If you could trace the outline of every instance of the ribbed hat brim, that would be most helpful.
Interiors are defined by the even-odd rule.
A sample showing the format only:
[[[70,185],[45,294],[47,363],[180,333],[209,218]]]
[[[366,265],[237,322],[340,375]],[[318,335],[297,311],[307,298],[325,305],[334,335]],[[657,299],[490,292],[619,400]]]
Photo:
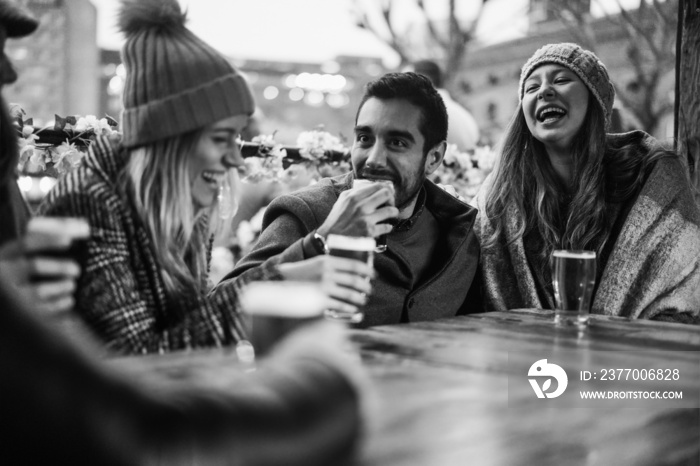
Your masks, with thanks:
[[[140,146],[188,132],[204,127],[231,116],[243,114],[251,115],[255,108],[254,98],[247,83],[241,75],[234,72],[230,74],[196,87],[160,100],[150,101],[143,105],[126,109],[122,113],[123,144],[129,148]]]

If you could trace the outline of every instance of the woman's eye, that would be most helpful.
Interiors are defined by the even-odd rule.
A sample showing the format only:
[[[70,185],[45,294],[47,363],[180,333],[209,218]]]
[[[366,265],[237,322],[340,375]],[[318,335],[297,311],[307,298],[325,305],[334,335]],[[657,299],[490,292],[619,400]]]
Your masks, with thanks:
[[[539,86],[534,84],[532,84],[527,86],[526,87],[525,92],[529,93],[537,90]]]

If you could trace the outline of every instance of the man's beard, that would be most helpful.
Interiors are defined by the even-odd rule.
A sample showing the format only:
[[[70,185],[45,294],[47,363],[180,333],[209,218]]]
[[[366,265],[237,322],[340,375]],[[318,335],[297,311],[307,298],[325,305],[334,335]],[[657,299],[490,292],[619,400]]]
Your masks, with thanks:
[[[0,186],[4,186],[9,180],[14,178],[17,165],[19,160],[18,139],[17,133],[10,114],[8,106],[2,96],[0,96]]]
[[[369,168],[365,165],[358,167],[355,171],[355,178],[385,179],[389,179],[393,182],[395,191],[395,205],[400,210],[405,209],[417,196],[426,178],[424,162],[415,173],[406,174],[404,177],[389,168],[383,169]]]

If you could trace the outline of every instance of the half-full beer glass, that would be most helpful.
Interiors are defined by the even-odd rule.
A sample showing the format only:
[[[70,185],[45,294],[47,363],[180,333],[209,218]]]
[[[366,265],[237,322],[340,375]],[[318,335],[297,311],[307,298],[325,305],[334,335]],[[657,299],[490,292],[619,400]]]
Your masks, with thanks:
[[[329,251],[329,255],[354,259],[365,262],[371,267],[373,266],[373,256],[376,245],[375,239],[370,237],[354,237],[330,234],[327,239],[327,244]],[[340,320],[352,323],[359,323],[364,317],[364,313],[360,310],[354,313],[350,313],[334,309],[327,309],[323,312],[327,318],[335,320]]]
[[[552,277],[556,303],[555,316],[555,325],[575,325],[582,326],[587,325],[589,316],[592,296],[595,284],[596,272],[596,255],[594,251],[574,250],[554,250],[552,256]]]
[[[376,183],[380,184],[389,188],[395,196],[395,191],[393,183],[391,180],[385,180],[377,179],[379,180],[361,179],[353,179],[353,190],[369,184]],[[376,245],[375,252],[379,253],[383,253],[387,248],[387,235],[385,234],[376,238]],[[381,223],[390,223],[389,221]]]

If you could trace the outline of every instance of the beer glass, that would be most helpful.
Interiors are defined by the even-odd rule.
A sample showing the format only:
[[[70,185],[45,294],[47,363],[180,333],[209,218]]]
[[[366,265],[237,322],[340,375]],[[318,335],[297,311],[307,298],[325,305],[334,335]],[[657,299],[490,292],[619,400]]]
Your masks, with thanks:
[[[378,183],[387,187],[391,190],[392,194],[396,195],[395,194],[394,186],[392,180],[383,180],[357,179],[353,179],[353,189],[359,188],[368,185],[372,183]],[[387,235],[383,234],[376,238],[376,243],[375,252],[379,253],[383,253],[387,248]],[[390,223],[389,221],[384,223]]]
[[[27,229],[27,235],[42,235],[46,237],[63,238],[67,238],[71,246],[63,247],[49,247],[42,249],[28,251],[28,254],[35,256],[47,256],[51,257],[73,259],[81,267],[81,271],[85,264],[87,257],[87,241],[90,235],[90,227],[87,221],[81,218],[47,217],[34,217],[28,222]],[[33,280],[39,280],[42,278],[37,277]],[[49,280],[52,277],[42,277]],[[61,278],[60,275],[55,278]]]
[[[329,255],[354,259],[366,262],[371,268],[373,265],[373,256],[376,246],[376,242],[374,238],[368,237],[352,237],[348,236],[332,234],[328,236],[327,243],[329,251]],[[344,321],[352,323],[359,323],[364,317],[364,313],[360,311],[349,313],[340,310],[332,309],[326,309],[324,312],[325,316],[330,319]]]
[[[596,272],[596,255],[594,251],[574,250],[555,250],[552,254],[552,276],[556,302],[555,317],[555,324],[564,326],[569,325],[585,326],[588,322],[592,297],[595,284]]]
[[[236,346],[240,358],[249,360],[266,353],[281,339],[294,330],[317,319],[321,319],[323,310],[326,304],[326,298],[319,284],[289,281],[288,282],[270,281],[268,282],[252,282],[244,287],[240,296],[240,303],[248,334],[249,340]],[[245,349],[245,343],[252,345],[253,357],[242,355],[240,350]]]

